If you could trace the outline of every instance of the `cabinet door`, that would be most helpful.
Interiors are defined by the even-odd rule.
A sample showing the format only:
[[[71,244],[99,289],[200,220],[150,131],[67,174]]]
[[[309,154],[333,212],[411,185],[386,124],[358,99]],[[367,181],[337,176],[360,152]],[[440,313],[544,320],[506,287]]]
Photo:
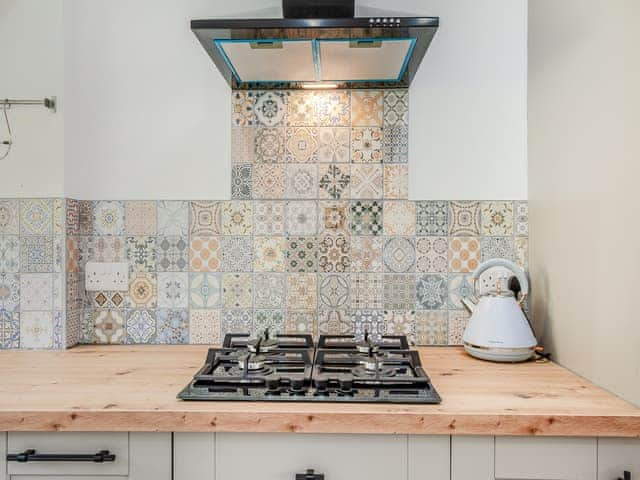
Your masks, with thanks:
[[[490,436],[474,436],[470,437],[462,436],[453,436],[451,439],[451,480],[494,480],[494,437]]]
[[[616,480],[623,477],[623,471],[630,471],[632,480],[640,479],[640,439],[598,438],[598,480]]]
[[[325,480],[352,480],[356,479],[379,480],[403,480],[407,478],[407,437],[391,435],[323,435],[297,434],[241,434],[219,433],[216,437],[216,480],[294,480],[296,475],[312,469],[325,475]]]
[[[551,437],[495,437],[495,478],[502,480],[596,480],[597,474],[597,438]]]
[[[130,433],[130,467],[128,480],[172,480],[172,433],[137,433]]]
[[[450,436],[431,436],[413,435],[408,437],[408,480],[450,480]]]
[[[174,468],[174,480],[214,480],[215,476],[215,434],[211,433],[174,433],[173,444]]]

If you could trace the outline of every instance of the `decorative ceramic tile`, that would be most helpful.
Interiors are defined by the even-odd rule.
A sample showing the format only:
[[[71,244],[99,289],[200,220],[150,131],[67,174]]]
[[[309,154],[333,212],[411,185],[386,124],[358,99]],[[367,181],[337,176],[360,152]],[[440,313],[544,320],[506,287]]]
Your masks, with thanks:
[[[382,163],[383,159],[383,136],[382,129],[377,127],[353,127],[351,134],[351,158],[353,163]]]
[[[237,308],[252,308],[253,300],[253,278],[251,274],[233,274],[229,273],[222,276],[222,294],[223,306],[228,309]]]
[[[383,118],[384,108],[383,103],[384,95],[384,91],[380,90],[362,91],[353,90],[351,94],[351,124],[354,126],[362,126],[381,127],[383,124]]]
[[[348,275],[331,274],[329,275],[323,275],[320,277],[319,300],[320,308],[327,309],[344,309],[349,308],[350,304],[349,289],[350,291],[350,279]]]
[[[102,262],[123,262],[127,257],[127,245],[125,237],[115,236],[96,236],[87,238],[86,251],[83,255],[83,245],[81,241],[79,244],[81,262],[86,257],[87,261]],[[80,271],[83,270],[81,265]]]
[[[246,163],[254,163],[256,159],[256,134],[259,129],[252,127],[237,127],[231,129],[231,156],[233,164]]]
[[[287,238],[287,271],[297,273],[314,273],[318,271],[318,239],[314,236],[308,237],[291,237]]]
[[[528,203],[521,201],[519,202],[515,202],[514,210],[515,220],[515,232],[514,232],[516,236],[528,236],[529,232],[528,221]]]
[[[6,310],[0,309],[0,349],[15,349],[20,347],[20,316],[19,312],[11,312]]]
[[[66,348],[70,348],[80,343],[81,337],[81,322],[82,312],[78,311],[66,311],[65,334],[66,335],[65,344]]]
[[[406,200],[408,197],[408,165],[384,165],[384,199],[395,199]]]
[[[27,349],[50,349],[53,345],[53,312],[22,312],[20,317],[20,348]]]
[[[289,96],[287,108],[287,125],[292,126],[312,126],[318,124],[318,119],[316,115],[316,101],[314,92],[292,91]]]
[[[288,275],[287,294],[287,307],[293,310],[297,309],[302,310],[312,310],[317,308],[317,275],[311,274],[298,273]]]
[[[286,210],[286,202],[253,202],[254,212],[254,217],[253,222],[255,235],[283,235],[285,232]]]
[[[386,272],[399,273],[407,273],[415,271],[416,261],[415,240],[411,238],[403,237],[391,237],[386,240],[383,250],[383,262]]]
[[[21,270],[24,272],[30,273],[49,272],[53,271],[53,265],[54,261],[53,254],[53,240],[51,236],[24,236],[20,238],[20,254]]]
[[[0,236],[0,272],[5,273],[18,273],[20,270],[20,246],[19,237],[14,235],[9,235],[7,236]]]
[[[448,312],[444,311],[420,311],[416,313],[416,343],[419,345],[448,345]]]
[[[269,91],[264,92],[259,92],[255,94],[256,99],[254,107],[256,118],[258,124],[270,127],[278,126],[283,124],[287,109],[286,105],[287,93],[283,92]]]
[[[190,270],[196,272],[214,272],[222,270],[222,256],[221,239],[217,237],[192,237],[190,241]]]
[[[53,311],[53,339],[52,348],[58,350],[62,350],[65,346],[65,327],[66,317],[65,312],[61,311]]]
[[[291,164],[286,166],[286,181],[285,194],[287,198],[295,199],[302,198],[317,198],[318,194],[318,170],[316,164]]]
[[[256,310],[254,313],[254,332],[263,332],[267,330],[274,335],[286,333],[285,318],[284,310]]]
[[[305,334],[316,335],[317,329],[317,315],[315,311],[288,311],[286,315],[285,328],[287,334]]]
[[[286,276],[281,274],[260,274],[255,276],[254,281],[255,292],[254,299],[254,304],[255,308],[264,309],[280,309],[285,307],[286,297]]]
[[[126,313],[126,343],[131,344],[146,344],[153,343],[155,340],[157,332],[157,327],[156,314],[154,310],[131,310]]]
[[[382,234],[383,225],[382,221],[383,211],[382,203],[377,201],[358,201],[351,203],[351,233],[354,235],[371,235],[376,236]]]
[[[307,127],[297,127],[295,128],[288,128],[286,132],[286,161],[290,163],[318,163],[318,129]]]
[[[414,275],[402,274],[396,274],[392,275],[385,275],[384,280],[383,292],[384,308],[387,310],[413,310],[415,307],[416,292],[415,279]]]
[[[348,272],[350,269],[350,237],[343,235],[325,235],[320,238],[319,263],[319,271],[329,273],[333,272],[340,273]]]
[[[254,108],[255,106],[255,97],[254,92],[237,91],[233,91],[232,98],[232,124],[239,127],[255,125],[256,119]]]
[[[79,217],[80,201],[72,199],[66,199],[65,219],[65,227],[66,225],[65,233],[68,235],[78,235],[80,232],[79,221]]]
[[[416,344],[416,323],[415,312],[413,311],[399,310],[401,311],[385,311],[384,314],[385,334],[395,336],[402,335],[406,336],[410,344]]]
[[[53,237],[52,253],[53,255],[53,272],[58,273],[62,273],[65,261],[66,251],[64,239],[66,237],[57,235]]]
[[[49,235],[53,233],[53,201],[46,199],[34,199],[30,200],[20,200],[20,233],[23,235]]]
[[[196,236],[212,236],[222,234],[222,204],[219,202],[193,201],[190,204],[190,215],[191,235]]]
[[[513,239],[510,237],[483,237],[481,241],[482,261],[484,261],[495,258],[501,258],[511,260],[514,258],[514,250]]]
[[[449,268],[451,272],[462,273],[466,273],[473,272],[480,265],[481,256],[480,239],[476,237],[451,237],[449,241],[448,260],[449,258]]]
[[[126,237],[127,251],[127,259],[128,259],[131,271],[152,272],[156,270],[157,257],[156,256],[156,237],[146,236],[139,237]]]
[[[449,234],[452,236],[476,236],[480,235],[480,202],[472,201],[449,201],[450,221],[450,227]]]
[[[156,342],[160,344],[189,344],[189,314],[187,310],[177,309],[161,309],[157,311],[157,333]]]
[[[221,325],[221,338],[224,338],[225,335],[229,333],[244,333],[253,331],[253,312],[246,310],[229,310],[223,311],[223,315]]]
[[[468,323],[469,317],[468,313],[464,310],[459,310],[455,311],[449,311],[448,322],[448,345],[462,345],[462,338],[465,330]]]
[[[118,309],[122,308],[125,304],[125,299],[123,293],[119,292],[111,291],[100,291],[98,292],[87,292],[87,294],[91,296],[91,306],[95,308]]]
[[[409,149],[408,140],[408,127],[400,126],[394,127],[385,127],[383,133],[383,147],[382,147],[384,162],[387,163],[399,163],[406,164],[408,161],[408,153]]]
[[[157,275],[153,273],[137,272],[130,277],[127,299],[127,303],[130,308],[155,308],[157,305],[158,294],[157,296]]]
[[[255,163],[260,164],[265,164],[284,163],[286,158],[285,145],[285,132],[284,128],[259,128],[255,130],[255,147],[254,149]]]
[[[467,297],[473,294],[473,283],[471,279],[471,274],[453,274],[449,276],[449,292],[448,307],[455,309],[463,309],[464,307],[461,301],[462,298]]]
[[[448,202],[436,201],[421,201],[416,204],[417,215],[416,219],[417,235],[426,236],[448,236],[449,230],[449,207]]]
[[[10,274],[0,273],[0,310],[5,310],[11,312],[18,311],[20,307],[20,276],[16,274]]]
[[[89,344],[95,342],[95,314],[93,310],[89,309],[84,309],[80,314],[80,324],[78,336],[80,344]]]
[[[19,200],[0,200],[0,234],[3,235],[10,234],[15,235],[19,234]]]
[[[318,214],[317,211],[317,202],[313,201],[292,201],[287,203],[287,234],[294,236],[311,236],[317,233]]]
[[[367,274],[359,273],[350,275],[351,283],[350,293],[351,299],[351,307],[354,309],[383,309],[383,276],[379,274]]]
[[[514,259],[517,265],[524,269],[524,270],[528,270],[528,258],[529,254],[528,249],[528,238],[515,238],[514,243]]]
[[[64,289],[65,275],[62,273],[57,273],[52,275],[53,289],[53,310],[62,310],[66,308],[65,301],[65,287]]]
[[[82,255],[87,253],[81,251],[80,242],[82,241],[79,237],[67,236],[66,239],[66,271],[74,273],[76,272],[80,272],[81,268],[80,264],[83,263]]]
[[[384,91],[384,127],[396,127],[400,126],[404,127],[408,127],[409,121],[408,117],[409,109],[409,94],[408,90],[393,89]]]
[[[361,341],[366,335],[375,340],[380,339],[385,333],[384,315],[383,311],[377,310],[357,310],[352,313],[352,325],[354,336]]]
[[[64,235],[66,232],[66,217],[65,208],[66,204],[65,200],[59,198],[53,200],[52,218],[53,224],[53,231],[54,235]]]
[[[352,327],[350,312],[347,310],[320,310],[318,313],[318,333],[322,335],[344,335],[351,334],[353,326]]]
[[[351,237],[351,272],[382,272],[383,268],[382,259],[383,241],[381,238],[361,237]]]
[[[187,238],[175,236],[163,236],[157,238],[156,247],[157,269],[162,272],[174,272],[187,271],[189,266],[189,243]]]
[[[189,304],[189,273],[184,273],[171,272],[169,273],[158,273],[157,277],[158,285],[158,308],[188,308]]]
[[[416,205],[414,202],[397,200],[399,201],[385,201],[384,230],[384,235],[400,235],[411,236],[416,234]]]
[[[222,231],[224,235],[251,235],[253,228],[253,210],[251,202],[224,202],[222,209]]]
[[[221,284],[222,280],[220,274],[204,273],[190,273],[189,295],[191,308],[202,309],[207,309],[216,308],[221,306],[222,295]]]
[[[118,201],[99,201],[94,204],[93,210],[94,222],[94,230],[97,235],[120,235],[124,233],[125,223],[125,211],[124,202]]]
[[[319,197],[323,198],[340,199],[349,197],[349,189],[351,181],[351,166],[347,164],[331,164],[327,165],[320,165],[318,174],[319,180]]]
[[[251,237],[233,236],[231,237],[223,237],[221,241],[223,262],[222,263],[223,271],[228,272],[250,272],[253,268],[253,242]]]
[[[125,342],[125,320],[121,311],[117,310],[103,309],[94,311],[94,342],[100,344],[121,344]]]
[[[320,91],[312,93],[313,97],[315,123],[320,126],[350,126],[350,93],[347,91],[335,91]]]
[[[344,127],[320,127],[318,131],[317,161],[321,163],[349,163],[351,150],[350,147],[350,137],[351,129]]]
[[[220,332],[221,314],[221,310],[192,310],[188,313],[190,314],[189,323],[189,340],[191,344],[216,345],[221,343]]]
[[[426,274],[417,277],[416,293],[417,305],[419,309],[436,310],[446,308],[447,297],[448,291],[447,276],[439,274]]]
[[[53,309],[53,275],[49,273],[31,274],[27,274],[23,273],[20,277],[20,290],[21,294],[20,303],[20,307],[21,311],[41,311]]]
[[[152,201],[127,201],[125,204],[125,230],[128,235],[134,236],[157,235],[157,210],[156,203]]]
[[[252,198],[257,199],[277,199],[284,198],[285,194],[285,186],[286,174],[285,165],[275,164],[254,165],[253,188]]]
[[[383,170],[381,165],[371,164],[355,164],[351,166],[351,182],[350,195],[352,199],[380,199],[383,195]]]
[[[84,274],[78,273],[67,273],[66,278],[66,306],[68,310],[78,310],[83,308],[86,294],[84,283]]]
[[[252,198],[252,184],[253,180],[252,175],[252,164],[238,164],[232,166],[232,173],[231,198],[236,199],[243,200]]]
[[[99,233],[95,230],[95,202],[89,201],[79,201],[79,233],[82,235],[91,235],[95,233]]]
[[[499,236],[512,235],[514,230],[514,219],[513,202],[507,202],[502,201],[498,202],[482,202],[482,231],[483,235],[495,235]]]
[[[285,272],[287,268],[287,243],[286,238],[270,236],[271,237],[254,237],[254,271],[259,272]]]
[[[418,272],[429,273],[447,273],[448,269],[448,243],[446,238],[442,237],[418,237],[416,241],[416,252],[417,256],[416,265]]]

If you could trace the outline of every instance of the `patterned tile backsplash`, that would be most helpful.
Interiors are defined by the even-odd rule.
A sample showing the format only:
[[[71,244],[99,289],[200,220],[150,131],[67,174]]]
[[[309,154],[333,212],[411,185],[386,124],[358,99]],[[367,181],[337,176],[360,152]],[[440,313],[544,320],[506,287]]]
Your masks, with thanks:
[[[294,333],[341,333],[406,334],[418,345],[459,344],[468,318],[459,300],[471,290],[470,273],[484,260],[494,257],[511,258],[526,269],[528,260],[528,206],[524,201],[408,201],[408,93],[403,90],[375,91],[287,92],[232,92],[232,200],[215,201],[136,201],[0,200],[0,348],[62,348],[80,343],[190,343],[203,344],[218,343],[226,332],[270,329]],[[128,291],[85,292],[84,271],[87,262],[128,262],[130,275]]]

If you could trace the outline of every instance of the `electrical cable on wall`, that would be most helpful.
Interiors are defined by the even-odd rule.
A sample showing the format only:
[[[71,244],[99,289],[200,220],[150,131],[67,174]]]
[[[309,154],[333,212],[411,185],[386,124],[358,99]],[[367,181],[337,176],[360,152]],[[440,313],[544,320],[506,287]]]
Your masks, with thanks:
[[[10,153],[13,145],[13,135],[9,119],[8,112],[9,108],[13,105],[41,105],[55,113],[56,111],[56,97],[52,97],[50,98],[46,98],[42,100],[14,100],[6,99],[0,100],[0,103],[3,108],[3,114],[6,126],[7,132],[9,136],[8,140],[0,140],[0,144],[7,149],[3,152],[0,152],[0,161],[6,159]]]

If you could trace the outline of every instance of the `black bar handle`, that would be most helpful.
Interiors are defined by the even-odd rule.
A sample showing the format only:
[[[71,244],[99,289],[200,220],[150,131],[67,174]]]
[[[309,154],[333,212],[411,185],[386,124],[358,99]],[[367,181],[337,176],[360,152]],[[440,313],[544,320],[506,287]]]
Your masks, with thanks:
[[[25,463],[34,461],[45,462],[91,462],[95,463],[114,462],[116,458],[116,454],[111,454],[109,450],[104,450],[100,451],[95,454],[37,454],[36,449],[28,449],[23,452],[18,454],[7,454],[7,461],[11,461],[21,463]]]
[[[325,478],[324,474],[314,473],[316,472],[312,469],[307,469],[306,473],[300,474],[296,474],[296,480],[324,480]]]
[[[623,478],[619,478],[618,480],[631,480],[631,472],[629,471],[624,471]]]

